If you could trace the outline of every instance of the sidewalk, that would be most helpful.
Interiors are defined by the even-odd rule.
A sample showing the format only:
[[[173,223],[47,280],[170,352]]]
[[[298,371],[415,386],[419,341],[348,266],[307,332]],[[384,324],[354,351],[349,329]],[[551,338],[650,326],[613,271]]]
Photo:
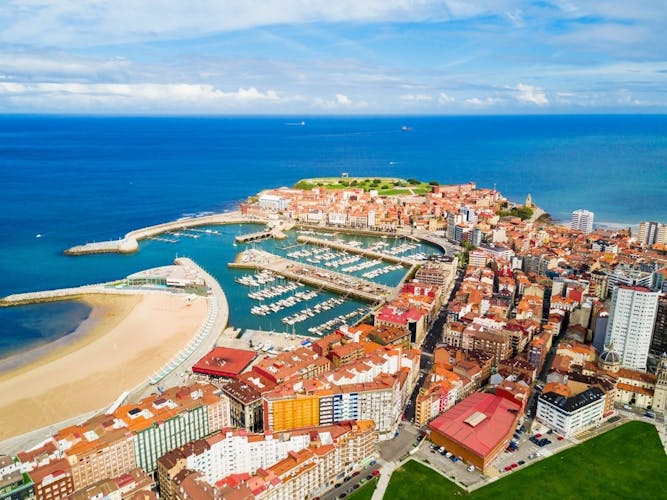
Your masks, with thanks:
[[[393,472],[403,463],[397,463],[392,461],[383,463],[380,468],[380,475],[377,486],[373,494],[371,500],[382,500],[386,491],[390,479]]]

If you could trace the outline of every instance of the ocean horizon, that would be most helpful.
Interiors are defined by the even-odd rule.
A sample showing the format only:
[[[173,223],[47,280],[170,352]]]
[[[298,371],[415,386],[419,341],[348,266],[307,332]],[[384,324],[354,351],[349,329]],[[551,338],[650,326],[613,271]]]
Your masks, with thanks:
[[[143,246],[136,255],[63,256],[63,249],[86,242],[115,239],[134,229],[197,214],[235,209],[240,202],[266,188],[292,186],[302,178],[336,176],[392,176],[451,184],[473,181],[480,187],[494,187],[518,204],[530,193],[534,202],[556,220],[567,221],[571,211],[582,208],[594,211],[597,225],[615,228],[634,226],[645,219],[667,222],[667,205],[663,199],[667,188],[667,115],[561,115],[334,117],[148,117],[48,115],[0,115],[0,238],[5,252],[0,264],[0,295],[109,281],[149,267],[168,264],[175,258],[174,249]],[[0,311],[0,356],[63,336],[81,321],[86,312],[61,304],[62,311],[47,311],[40,306]],[[206,267],[218,264],[199,260]],[[188,253],[201,252],[188,246]]]

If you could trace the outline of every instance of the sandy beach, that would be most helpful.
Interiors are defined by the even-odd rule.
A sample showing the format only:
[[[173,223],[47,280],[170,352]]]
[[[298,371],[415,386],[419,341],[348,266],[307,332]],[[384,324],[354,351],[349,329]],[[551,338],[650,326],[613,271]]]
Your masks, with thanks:
[[[39,356],[28,357],[28,364],[0,373],[0,440],[39,428],[88,412],[110,406],[123,391],[132,389],[143,382],[186,346],[206,319],[207,307],[206,298],[197,297],[189,301],[182,295],[149,293],[144,295],[89,294],[80,298],[94,307],[91,314],[68,339],[40,348]]]

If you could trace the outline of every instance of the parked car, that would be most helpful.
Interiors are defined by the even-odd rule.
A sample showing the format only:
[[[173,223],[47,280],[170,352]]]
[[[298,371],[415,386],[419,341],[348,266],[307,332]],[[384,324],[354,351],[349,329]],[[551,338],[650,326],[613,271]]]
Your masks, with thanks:
[[[473,465],[469,465],[467,468],[468,473],[469,472],[473,472],[475,468]]]
[[[524,465],[525,463],[525,461],[523,460],[519,460],[518,463],[518,465]]]

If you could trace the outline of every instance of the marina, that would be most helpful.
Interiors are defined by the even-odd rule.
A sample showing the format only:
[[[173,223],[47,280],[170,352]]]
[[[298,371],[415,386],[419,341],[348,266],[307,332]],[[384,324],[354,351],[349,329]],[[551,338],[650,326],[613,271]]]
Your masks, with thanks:
[[[297,239],[298,242],[308,243],[321,246],[361,255],[368,258],[377,259],[387,262],[409,266],[414,265],[417,261],[411,258],[401,256],[401,255],[417,248],[416,243],[403,243],[395,247],[387,249],[385,247],[375,247],[378,249],[366,248],[362,246],[361,242],[354,240],[346,242],[342,240],[334,240],[330,241],[324,239],[301,235]]]
[[[393,289],[387,286],[365,280],[355,277],[321,269],[314,266],[304,264],[274,255],[266,251],[251,249],[239,254],[233,263],[228,264],[230,268],[268,270],[299,282],[303,282],[318,288],[323,288],[344,295],[349,295],[358,299],[373,303],[385,300],[393,294]]]

